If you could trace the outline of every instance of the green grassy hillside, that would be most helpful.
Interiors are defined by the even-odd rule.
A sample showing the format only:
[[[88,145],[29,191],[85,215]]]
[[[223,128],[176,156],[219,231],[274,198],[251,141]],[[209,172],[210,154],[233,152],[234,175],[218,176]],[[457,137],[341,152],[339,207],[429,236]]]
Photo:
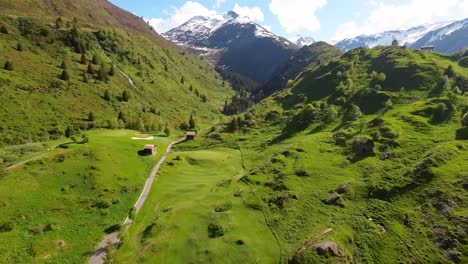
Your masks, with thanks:
[[[226,148],[217,148],[208,150],[188,151],[176,151],[169,156],[166,166],[161,172],[150,198],[125,236],[125,242],[115,255],[116,263],[126,263],[135,261],[143,263],[270,263],[276,263],[280,253],[277,242],[267,226],[263,214],[256,206],[258,202],[252,190],[238,181],[243,175],[241,153],[237,150]]]
[[[150,171],[171,141],[165,138],[157,138],[151,141],[134,140],[133,137],[147,137],[134,131],[122,130],[96,130],[88,134],[89,142],[85,144],[75,144],[69,140],[61,140],[48,143],[47,156],[13,169],[1,172],[0,180],[0,257],[3,263],[84,263],[105,234],[112,231],[114,226],[122,223],[138,197]],[[153,157],[141,157],[137,152],[147,143],[158,144],[159,154]]]
[[[105,1],[50,1],[22,0],[18,1],[0,1],[0,51],[0,90],[2,94],[0,101],[0,144],[11,145],[60,138],[76,131],[99,127],[114,128],[129,128],[145,131],[161,131],[167,126],[174,129],[187,122],[192,112],[200,125],[217,119],[224,100],[233,93],[215,72],[208,62],[180,49],[164,40],[141,19],[116,7]]]
[[[198,148],[216,145],[226,146],[238,144],[242,152],[247,173],[242,182],[254,189],[261,201],[260,205],[281,243],[283,262],[300,263],[461,263],[468,261],[467,228],[467,189],[468,161],[467,128],[462,125],[462,117],[468,110],[468,99],[466,95],[468,74],[453,58],[433,53],[426,53],[395,47],[353,50],[327,64],[309,68],[290,88],[279,92],[263,101],[248,113],[235,118],[223,127],[214,127],[198,144]]]

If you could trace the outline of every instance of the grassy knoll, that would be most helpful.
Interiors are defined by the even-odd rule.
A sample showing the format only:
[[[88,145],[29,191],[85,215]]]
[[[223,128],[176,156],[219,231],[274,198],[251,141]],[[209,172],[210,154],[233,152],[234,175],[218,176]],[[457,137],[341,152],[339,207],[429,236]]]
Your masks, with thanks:
[[[135,260],[140,263],[267,263],[275,263],[279,258],[280,253],[276,240],[268,228],[256,197],[251,191],[248,185],[239,181],[243,174],[241,156],[238,150],[226,148],[215,148],[206,150],[172,152],[162,170],[151,194],[133,226],[130,227],[123,246],[117,253],[116,259],[123,263]],[[210,224],[212,224],[212,233],[208,231]],[[221,227],[222,231],[216,228]]]
[[[155,164],[170,141],[165,138],[157,138],[151,141],[132,140],[131,138],[138,135],[135,131],[123,130],[100,130],[89,132],[89,143],[83,144],[69,143],[49,152],[46,157],[9,171],[0,173],[0,208],[2,212],[0,216],[0,258],[8,263],[30,263],[34,262],[69,263],[80,263],[85,262],[97,243],[105,233],[106,229],[123,221],[136,200],[150,170]],[[155,157],[142,157],[137,153],[146,143],[156,143],[161,150]]]

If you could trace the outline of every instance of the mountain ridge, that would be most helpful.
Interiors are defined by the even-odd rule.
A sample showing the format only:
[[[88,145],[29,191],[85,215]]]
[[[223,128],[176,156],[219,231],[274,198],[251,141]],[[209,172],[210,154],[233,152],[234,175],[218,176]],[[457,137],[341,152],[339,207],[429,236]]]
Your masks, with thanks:
[[[454,49],[450,47],[455,42],[451,41],[445,42],[440,40],[445,38],[449,38],[454,34],[461,30],[468,27],[468,19],[456,21],[447,21],[421,25],[407,29],[386,31],[379,33],[367,35],[362,35],[352,38],[345,39],[338,42],[335,45],[341,49],[347,51],[356,48],[363,47],[372,48],[378,46],[390,46],[393,40],[397,40],[402,45],[406,45],[412,48],[418,49],[422,46],[429,45],[435,46],[435,50],[445,53],[449,53],[461,50],[463,47],[468,46],[468,39],[464,38],[462,34],[454,41],[458,43]],[[433,35],[437,35],[439,42],[436,43]]]

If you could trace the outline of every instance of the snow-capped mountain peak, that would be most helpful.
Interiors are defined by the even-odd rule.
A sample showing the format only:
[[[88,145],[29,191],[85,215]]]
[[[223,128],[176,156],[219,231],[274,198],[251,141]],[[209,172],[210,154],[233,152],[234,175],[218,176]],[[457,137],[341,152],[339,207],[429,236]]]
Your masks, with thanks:
[[[293,40],[293,41],[297,46],[301,48],[305,46],[308,46],[314,43],[315,43],[315,39],[311,37],[310,36],[306,37],[299,35]]]
[[[426,35],[430,32],[437,30],[453,23],[453,21],[446,21],[442,22],[421,25],[407,29],[386,31],[380,33],[369,35],[364,35],[358,36],[354,38],[342,40],[337,43],[336,46],[344,50],[348,50],[353,49],[359,47],[367,47],[371,48],[382,45],[385,46],[391,44],[393,40],[397,40],[401,44],[405,44],[409,45],[417,41]]]

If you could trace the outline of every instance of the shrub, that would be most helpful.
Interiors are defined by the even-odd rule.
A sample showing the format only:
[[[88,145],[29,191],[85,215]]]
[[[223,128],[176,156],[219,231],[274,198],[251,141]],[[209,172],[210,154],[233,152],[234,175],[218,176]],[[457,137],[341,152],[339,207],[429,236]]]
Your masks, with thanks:
[[[224,235],[224,231],[222,226],[216,223],[211,223],[208,227],[208,234],[210,238],[214,238],[223,236]]]

